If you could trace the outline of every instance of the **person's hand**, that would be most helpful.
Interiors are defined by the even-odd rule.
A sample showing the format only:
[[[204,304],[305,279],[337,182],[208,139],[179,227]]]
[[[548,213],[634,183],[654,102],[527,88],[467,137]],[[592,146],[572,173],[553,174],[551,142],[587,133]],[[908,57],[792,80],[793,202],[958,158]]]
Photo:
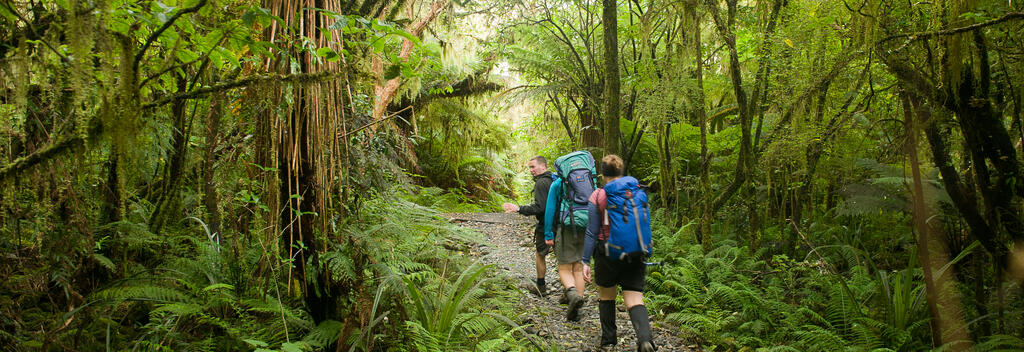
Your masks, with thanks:
[[[553,246],[554,244],[554,240],[552,239],[548,240],[545,240],[545,243],[549,246]]]
[[[518,212],[519,209],[518,205],[517,205],[510,203],[503,203],[502,207],[506,214],[507,213],[513,213]]]
[[[591,282],[591,270],[589,264],[584,263],[583,266],[583,276],[584,280],[587,284]]]

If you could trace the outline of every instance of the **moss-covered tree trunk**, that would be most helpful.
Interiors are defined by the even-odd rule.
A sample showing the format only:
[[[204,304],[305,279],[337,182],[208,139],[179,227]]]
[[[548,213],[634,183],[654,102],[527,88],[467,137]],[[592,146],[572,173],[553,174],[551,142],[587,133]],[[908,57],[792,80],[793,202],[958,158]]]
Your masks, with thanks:
[[[203,205],[207,213],[206,223],[211,234],[221,234],[221,212],[219,208],[219,195],[214,179],[215,171],[216,151],[218,144],[218,139],[221,132],[221,125],[223,94],[217,93],[211,99],[205,125],[205,133],[202,164],[200,172],[202,177],[200,186],[203,194]],[[232,236],[231,251],[237,256],[241,248],[237,236]]]
[[[739,56],[736,45],[736,37],[732,29],[734,24],[737,4],[736,0],[726,0],[728,8],[728,17],[723,19],[720,13],[717,1],[707,0],[706,4],[713,19],[719,35],[724,42],[728,51],[729,61],[728,71],[738,109],[739,122],[741,129],[741,136],[736,167],[732,181],[714,199],[701,217],[697,231],[704,252],[710,252],[712,245],[710,229],[710,223],[715,214],[741,187],[747,180],[749,176],[752,156],[751,125],[751,111],[748,105],[747,93],[744,87]]]
[[[621,154],[619,120],[620,92],[620,78],[618,62],[619,55],[617,29],[617,0],[603,0],[602,18],[604,37],[604,60],[605,82],[603,125],[604,150],[609,154]]]
[[[160,233],[166,225],[180,219],[176,214],[180,212],[181,200],[180,188],[183,182],[186,158],[188,149],[185,105],[187,101],[183,99],[174,101],[171,105],[171,116],[173,120],[173,137],[172,148],[168,151],[167,160],[164,167],[160,190],[157,195],[156,207],[150,219],[149,224],[150,231],[154,233]],[[180,93],[186,91],[187,82],[184,76],[177,75],[177,88]]]

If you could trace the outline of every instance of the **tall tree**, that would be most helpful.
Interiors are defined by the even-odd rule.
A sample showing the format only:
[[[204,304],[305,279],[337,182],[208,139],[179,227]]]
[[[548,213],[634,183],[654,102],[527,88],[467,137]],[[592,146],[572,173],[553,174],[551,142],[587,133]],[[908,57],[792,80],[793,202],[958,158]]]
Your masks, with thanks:
[[[955,2],[948,4],[949,13],[942,18],[942,29],[908,33],[900,26],[907,21],[884,12],[879,13],[878,24],[888,33],[896,33],[880,39],[876,44],[881,58],[892,73],[908,90],[924,99],[932,105],[945,109],[956,116],[954,122],[963,136],[972,172],[983,207],[980,216],[976,215],[976,208],[968,197],[957,195],[956,180],[960,179],[958,173],[941,152],[945,143],[940,133],[926,133],[933,148],[934,161],[941,171],[957,210],[967,219],[972,233],[995,258],[1000,266],[1006,266],[1007,248],[1002,244],[1001,233],[1016,241],[1024,239],[1024,222],[1019,201],[1024,195],[1024,182],[1017,181],[1023,178],[1017,153],[1001,113],[996,111],[992,102],[993,72],[995,68],[990,59],[991,41],[984,30],[988,27],[1024,19],[1024,12],[1009,13],[991,20],[975,23],[967,14],[977,10],[978,4]],[[917,46],[923,50],[913,50]]]
[[[604,38],[604,60],[605,82],[603,125],[604,149],[607,154],[617,154],[621,153],[619,119],[620,93],[620,76],[618,62],[619,51],[618,46],[618,17],[616,0],[602,0],[603,7],[602,18]]]
[[[319,265],[319,253],[325,248],[330,194],[336,190],[335,166],[337,161],[334,156],[342,154],[336,139],[341,125],[342,93],[345,87],[336,80],[330,81],[287,87],[283,84],[277,84],[277,103],[283,105],[283,112],[269,110],[263,117],[270,128],[274,151],[269,162],[277,171],[276,179],[269,180],[270,188],[276,188],[278,203],[272,209],[279,217],[277,224],[270,230],[280,234],[282,257],[292,259],[295,275],[307,307],[317,323],[338,314],[338,287],[332,284],[326,272]],[[328,47],[342,53],[340,43],[319,30],[317,24],[328,23],[327,15],[313,9],[319,8],[337,12],[341,10],[338,3],[324,3],[314,0],[266,0],[263,5],[280,18],[284,19],[284,23],[271,26],[268,37],[283,41],[285,47],[292,46],[291,27],[301,31],[298,35],[308,38],[318,47]],[[302,74],[317,74],[340,71],[339,63],[322,60],[312,51],[298,51],[294,57],[280,54],[267,70],[285,73],[297,66]],[[290,91],[290,104],[282,99],[286,91]],[[334,30],[333,37],[338,38],[342,35],[341,30]]]
[[[744,87],[740,59],[737,51],[736,36],[733,28],[735,24],[737,9],[737,0],[725,0],[727,7],[727,17],[723,18],[720,12],[718,2],[713,0],[706,0],[706,4],[718,34],[724,42],[729,57],[728,70],[729,76],[737,106],[741,134],[738,155],[733,179],[714,199],[701,216],[697,230],[698,236],[705,251],[711,251],[710,224],[715,213],[747,182],[753,167],[752,129],[752,117],[759,107],[748,103],[747,91]],[[766,24],[769,34],[773,31],[783,4],[785,0],[775,0],[773,4],[772,11]],[[757,101],[760,93],[761,81],[764,76],[767,57],[760,57],[761,62],[754,83],[754,96],[752,101]]]
[[[382,78],[383,82],[375,85],[374,90],[376,97],[373,110],[373,119],[378,120],[384,118],[387,108],[396,97],[402,81],[401,75],[388,79],[384,77],[384,68],[383,61],[379,56],[375,56],[372,60],[373,71],[377,76]],[[426,11],[423,15],[410,24],[406,27],[407,32],[413,36],[418,37],[422,35],[428,24],[435,20],[450,3],[446,0],[435,0]],[[402,40],[402,46],[400,51],[397,56],[399,60],[406,61],[410,58],[414,48],[414,43],[407,38]],[[414,8],[415,2],[412,2],[409,7],[410,13]],[[375,128],[380,125],[374,125],[374,130]],[[410,16],[415,15],[411,12]]]

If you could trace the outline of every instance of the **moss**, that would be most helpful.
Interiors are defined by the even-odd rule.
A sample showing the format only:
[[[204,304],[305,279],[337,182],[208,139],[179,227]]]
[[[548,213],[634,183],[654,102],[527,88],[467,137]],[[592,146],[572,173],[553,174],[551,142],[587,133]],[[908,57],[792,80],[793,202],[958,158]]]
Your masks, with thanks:
[[[95,44],[96,22],[97,18],[87,13],[81,14],[88,5],[81,0],[72,0],[72,9],[66,34],[70,48],[71,57],[70,84],[72,93],[71,102],[73,121],[75,121],[75,133],[84,139],[87,139],[89,125],[87,108],[83,105],[84,95],[91,91],[87,88],[90,84],[91,79],[90,75],[92,68],[88,63],[91,63],[92,53]]]
[[[23,134],[25,118],[25,113],[28,109],[28,93],[31,82],[31,76],[29,73],[29,59],[27,45],[23,39],[12,57],[7,60],[10,64],[9,74],[13,85],[13,104],[16,108],[16,112],[10,118],[11,129],[19,135]]]

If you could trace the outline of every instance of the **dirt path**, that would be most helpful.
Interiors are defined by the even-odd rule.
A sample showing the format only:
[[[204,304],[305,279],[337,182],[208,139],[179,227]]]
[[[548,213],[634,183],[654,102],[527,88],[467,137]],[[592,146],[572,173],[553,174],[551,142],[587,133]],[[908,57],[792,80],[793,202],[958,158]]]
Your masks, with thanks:
[[[555,268],[555,257],[549,256],[547,262],[548,266],[546,278],[548,288],[552,294],[542,298],[521,290],[518,306],[521,314],[518,318],[519,324],[530,324],[526,331],[541,338],[550,350],[579,351],[592,351],[596,349],[600,334],[600,326],[597,308],[597,294],[595,285],[587,285],[586,302],[582,309],[580,322],[570,322],[565,319],[566,305],[558,303],[559,294],[553,294],[562,290]],[[514,214],[492,213],[445,214],[452,222],[481,231],[486,235],[488,246],[481,250],[481,261],[486,264],[494,264],[500,271],[494,275],[503,275],[514,281],[516,287],[535,280],[534,253],[532,238],[533,219]],[[695,345],[678,337],[678,329],[663,325],[652,319],[653,334],[660,351],[699,351]],[[616,321],[619,340],[617,351],[636,351],[635,333],[626,313],[620,302]]]

